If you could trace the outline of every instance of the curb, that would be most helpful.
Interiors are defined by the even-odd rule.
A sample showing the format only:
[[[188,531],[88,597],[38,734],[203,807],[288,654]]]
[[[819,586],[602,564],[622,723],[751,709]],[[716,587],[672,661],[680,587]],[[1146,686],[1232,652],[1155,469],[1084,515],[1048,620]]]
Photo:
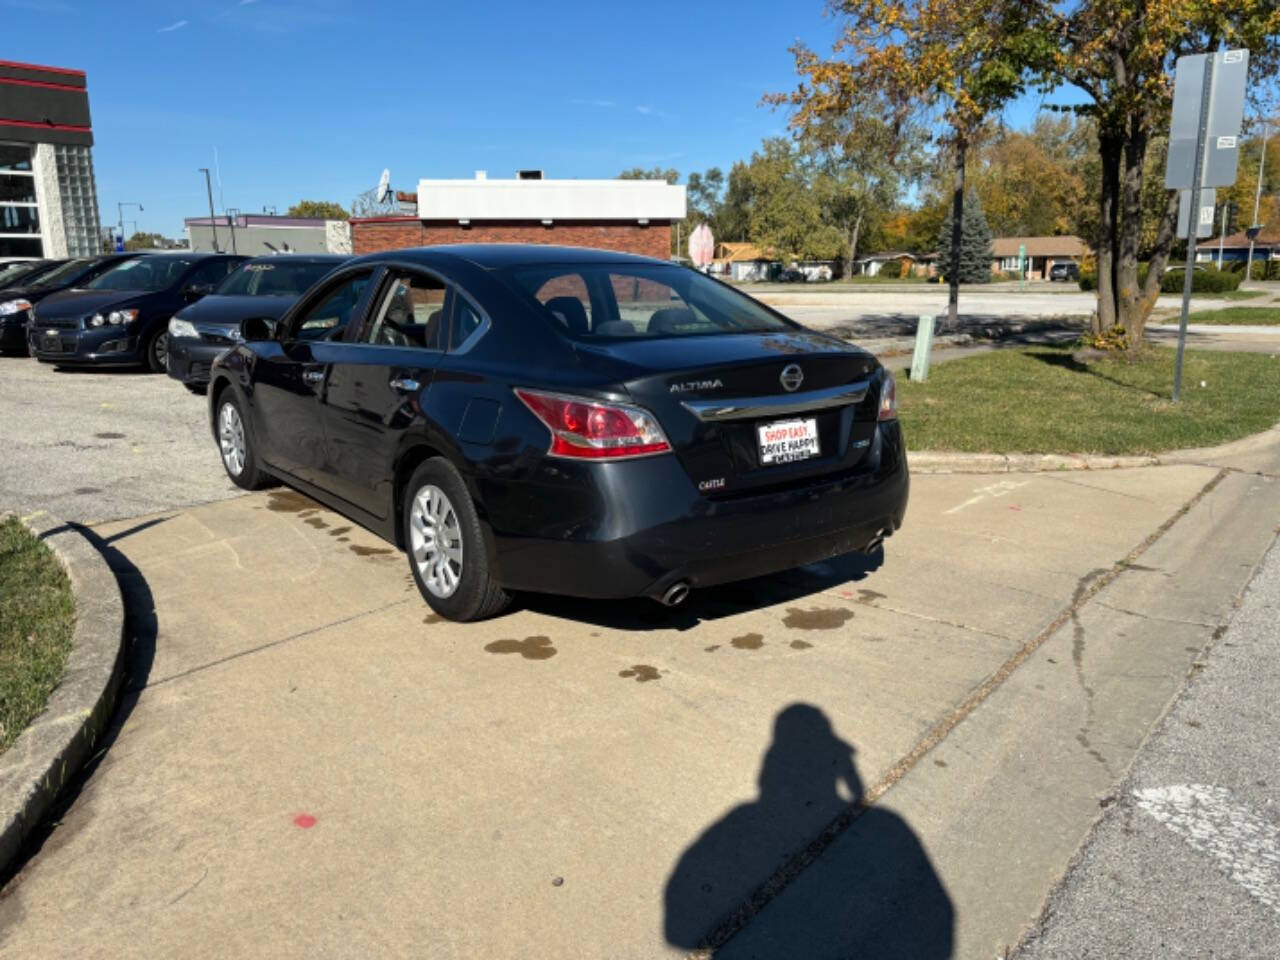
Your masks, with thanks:
[[[926,451],[908,452],[908,465],[911,472],[923,474],[969,473],[1013,473],[1103,470],[1183,464],[1207,463],[1220,458],[1254,452],[1272,444],[1280,444],[1280,423],[1267,430],[1214,447],[1173,450],[1154,455],[1126,456],[1079,454],[1029,454],[955,453]]]
[[[0,757],[0,870],[8,869],[25,841],[52,806],[60,791],[84,764],[109,723],[123,679],[124,606],[118,583],[106,560],[76,528],[41,511],[21,519],[26,527],[51,549],[68,574],[75,603],[75,619],[72,642],[63,677],[49,696],[45,709]]]

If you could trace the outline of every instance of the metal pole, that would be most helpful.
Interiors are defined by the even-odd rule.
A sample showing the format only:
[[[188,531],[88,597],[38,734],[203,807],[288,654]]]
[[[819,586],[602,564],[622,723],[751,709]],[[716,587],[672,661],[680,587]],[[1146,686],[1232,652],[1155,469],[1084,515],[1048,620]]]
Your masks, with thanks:
[[[1230,207],[1230,203],[1224,200],[1223,207],[1222,220],[1220,232],[1217,269],[1221,272],[1223,259],[1223,252],[1228,214]]]
[[[1265,162],[1266,148],[1269,135],[1269,122],[1264,120],[1259,171],[1255,199],[1255,206],[1251,225],[1252,229],[1258,227],[1258,217]],[[1251,278],[1251,269],[1256,235],[1250,238],[1245,282],[1249,282]]]
[[[205,175],[208,198],[210,223],[213,233],[213,253],[221,252],[218,247],[218,243],[214,208],[212,196],[210,173],[209,168],[197,168]]]
[[[1204,78],[1195,153],[1195,162],[1190,202],[1186,262],[1172,400],[1175,404],[1180,402],[1181,386],[1187,327],[1198,236],[1202,186],[1204,170],[1204,151],[1216,55],[1211,52],[1206,57]]]
[[[231,235],[232,254],[238,254],[236,242],[235,229],[235,219],[238,218],[240,211],[238,208],[230,208],[225,211],[228,218],[228,223]]]

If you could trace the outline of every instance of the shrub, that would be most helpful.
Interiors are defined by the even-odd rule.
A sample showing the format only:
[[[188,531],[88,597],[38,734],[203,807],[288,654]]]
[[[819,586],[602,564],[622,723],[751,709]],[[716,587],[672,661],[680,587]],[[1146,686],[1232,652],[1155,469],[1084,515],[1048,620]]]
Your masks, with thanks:
[[[901,260],[891,260],[884,263],[880,270],[879,275],[887,279],[900,279],[903,275],[903,270],[906,265],[905,261]]]
[[[1192,291],[1196,293],[1220,293],[1237,290],[1243,278],[1243,274],[1236,274],[1228,270],[1221,271],[1211,267],[1206,269],[1192,271]],[[1184,285],[1185,269],[1181,267],[1166,271],[1162,279],[1161,291],[1165,293],[1181,293]]]
[[[1095,272],[1089,271],[1081,271],[1078,283],[1081,291],[1095,291],[1097,288],[1097,277]]]

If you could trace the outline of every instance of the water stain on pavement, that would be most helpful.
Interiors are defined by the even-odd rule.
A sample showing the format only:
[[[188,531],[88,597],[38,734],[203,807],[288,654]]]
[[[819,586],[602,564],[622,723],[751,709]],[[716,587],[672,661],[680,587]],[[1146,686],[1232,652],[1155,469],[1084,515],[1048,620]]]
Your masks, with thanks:
[[[876,600],[887,598],[885,594],[870,589],[860,588],[857,591],[859,596],[856,602],[866,605],[870,605]]]
[[[328,524],[323,521],[320,517],[316,517],[308,517],[305,522],[309,525],[317,529],[328,529]]]
[[[271,491],[268,495],[267,508],[273,512],[286,513],[298,513],[308,510],[315,511],[315,502],[292,490],[284,489]]]
[[[720,644],[714,644],[704,648],[706,652],[714,652],[720,648]]]
[[[102,439],[125,439],[125,434],[117,432],[100,432],[95,434],[94,433],[95,438]]]
[[[552,643],[551,637],[543,636],[530,636],[523,640],[507,639],[497,640],[485,645],[484,650],[491,653],[500,654],[507,654],[516,653],[525,659],[534,660],[545,660],[555,656],[557,652]]]
[[[98,488],[94,487],[78,487],[73,492],[77,495],[89,495],[99,493],[102,491]]]
[[[424,617],[423,624],[434,624],[443,622],[445,618],[438,614],[432,613]]]
[[[764,643],[762,635],[758,633],[749,633],[742,636],[733,638],[730,642],[734,648],[748,650],[756,650],[761,648]]]
[[[388,555],[394,552],[389,548],[384,548],[368,547],[351,543],[348,548],[352,552],[358,556],[364,557]]]
[[[783,620],[784,625],[790,628],[804,630],[837,629],[854,617],[854,612],[840,608],[812,608],[807,610],[798,608],[788,608]]]
[[[790,646],[792,649],[801,650],[812,648],[813,644],[799,639],[791,640]]]
[[[945,768],[949,765],[946,762],[940,759],[936,759],[933,761],[936,767]]]
[[[336,527],[330,531],[330,536],[341,537],[352,530],[352,526],[343,526],[341,527]]]
[[[636,664],[629,669],[621,670],[618,675],[624,678],[629,678],[634,677],[637,682],[642,683],[660,679],[660,674],[656,667],[648,665],[640,664]]]

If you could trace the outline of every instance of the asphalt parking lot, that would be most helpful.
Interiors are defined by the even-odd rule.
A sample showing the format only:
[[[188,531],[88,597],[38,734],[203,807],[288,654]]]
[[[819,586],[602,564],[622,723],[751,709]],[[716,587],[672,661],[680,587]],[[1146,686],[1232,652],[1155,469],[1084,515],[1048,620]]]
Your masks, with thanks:
[[[23,514],[40,508],[68,520],[86,523],[138,515],[225,498],[240,492],[224,477],[210,431],[205,401],[166,376],[131,371],[59,370],[26,357],[0,356],[0,505]]]
[[[1080,474],[915,476],[906,525],[879,554],[820,563],[780,576],[697,593],[682,608],[531,597],[499,619],[470,625],[440,622],[419,599],[401,554],[334,513],[282,488],[231,498],[204,425],[204,404],[164,378],[71,374],[5,359],[0,404],[5,444],[43,462],[43,471],[6,457],[0,496],[34,507],[52,501],[79,510],[122,581],[130,612],[130,677],[113,739],[57,824],[0,895],[0,957],[245,956],[684,957],[711,943],[717,957],[990,957],[1018,941],[1136,752],[1221,624],[1273,537],[1280,501],[1280,449],[1261,450],[1235,461]],[[58,447],[70,424],[85,434],[121,433],[119,446]],[[170,502],[136,510],[131,485]],[[57,402],[59,425],[26,423]]]

